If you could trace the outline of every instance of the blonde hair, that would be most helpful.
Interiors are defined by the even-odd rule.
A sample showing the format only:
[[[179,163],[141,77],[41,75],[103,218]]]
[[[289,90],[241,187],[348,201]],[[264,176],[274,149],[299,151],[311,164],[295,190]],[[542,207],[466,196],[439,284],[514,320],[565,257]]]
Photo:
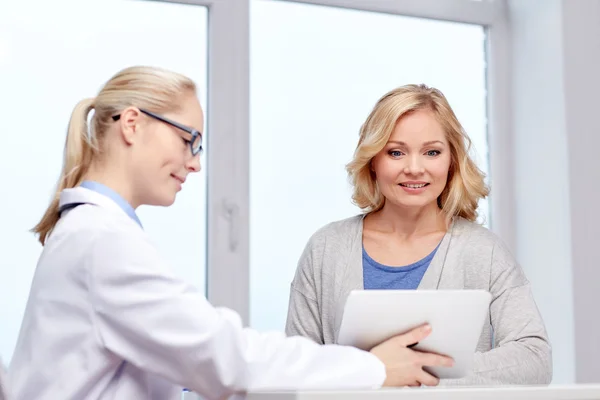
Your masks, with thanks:
[[[484,181],[484,175],[469,155],[472,142],[462,127],[444,95],[439,90],[422,85],[411,85],[397,88],[387,93],[379,100],[361,128],[359,141],[353,159],[346,167],[350,179],[354,187],[352,199],[354,203],[366,212],[376,212],[384,206],[385,199],[376,183],[376,179],[371,169],[371,161],[386,145],[399,119],[411,112],[424,109],[430,110],[444,129],[450,147],[451,159],[447,184],[438,199],[438,206],[449,218],[458,216],[474,222],[477,217],[478,201],[489,194],[489,190]]]
[[[112,77],[102,88],[96,98],[83,99],[74,107],[69,123],[65,145],[62,171],[57,183],[55,193],[49,206],[39,223],[31,230],[39,236],[39,240],[43,246],[59,219],[59,202],[60,194],[64,189],[76,187],[82,182],[94,159],[100,152],[106,131],[113,122],[112,117],[118,114],[127,107],[133,106],[156,112],[166,112],[175,111],[178,107],[180,98],[190,92],[195,93],[196,87],[193,81],[178,73],[154,67],[136,66],[122,70]],[[88,130],[88,115],[93,109],[93,112]]]

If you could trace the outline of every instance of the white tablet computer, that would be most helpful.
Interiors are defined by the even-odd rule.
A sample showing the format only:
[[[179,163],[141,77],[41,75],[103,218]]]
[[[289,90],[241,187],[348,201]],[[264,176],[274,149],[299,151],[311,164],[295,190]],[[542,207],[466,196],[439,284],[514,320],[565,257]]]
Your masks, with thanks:
[[[427,371],[441,379],[452,379],[464,377],[471,371],[473,356],[485,322],[488,317],[491,298],[490,292],[480,290],[356,290],[351,292],[346,302],[338,339],[338,344],[354,346],[364,350],[368,350],[392,336],[404,333],[425,323],[429,323],[432,328],[431,334],[421,342],[415,345],[412,349],[447,355],[454,359],[454,367],[427,367]]]

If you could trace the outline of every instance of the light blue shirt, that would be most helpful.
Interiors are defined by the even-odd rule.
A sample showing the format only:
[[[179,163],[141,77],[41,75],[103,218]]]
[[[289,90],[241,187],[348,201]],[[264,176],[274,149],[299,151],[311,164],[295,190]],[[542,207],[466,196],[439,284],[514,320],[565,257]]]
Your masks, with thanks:
[[[94,181],[89,181],[87,180],[82,182],[80,186],[87,189],[92,190],[107,197],[111,199],[121,207],[126,214],[143,228],[143,227],[134,209],[125,199],[112,189],[104,185]]]
[[[375,290],[380,289],[412,290],[417,289],[425,273],[439,246],[439,244],[432,252],[424,258],[412,264],[405,266],[387,266],[379,263],[369,256],[363,246],[363,279],[364,289],[371,289]]]

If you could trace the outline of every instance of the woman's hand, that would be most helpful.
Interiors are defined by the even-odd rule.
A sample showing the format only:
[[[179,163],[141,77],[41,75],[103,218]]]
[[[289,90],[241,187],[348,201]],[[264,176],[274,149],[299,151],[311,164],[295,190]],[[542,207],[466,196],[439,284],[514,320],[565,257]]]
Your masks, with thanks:
[[[370,352],[379,358],[385,364],[387,377],[383,386],[403,387],[404,386],[419,386],[422,384],[428,386],[435,386],[439,383],[439,379],[426,372],[422,367],[431,367],[438,366],[451,367],[454,361],[448,357],[432,353],[421,352],[410,349],[409,346],[413,345],[421,341],[431,333],[431,326],[427,324],[414,329],[404,334],[393,337],[382,343],[374,347]]]

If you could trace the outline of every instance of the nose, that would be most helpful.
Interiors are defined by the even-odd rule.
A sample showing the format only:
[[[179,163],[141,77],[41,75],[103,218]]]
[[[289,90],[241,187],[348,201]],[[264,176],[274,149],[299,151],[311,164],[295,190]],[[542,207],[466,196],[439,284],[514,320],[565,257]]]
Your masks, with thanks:
[[[408,175],[418,175],[424,173],[423,161],[419,154],[413,154],[412,156],[408,157],[407,162],[404,169],[404,173]]]
[[[200,155],[201,154],[198,154],[189,159],[185,166],[188,171],[193,172],[198,172],[201,170]]]

